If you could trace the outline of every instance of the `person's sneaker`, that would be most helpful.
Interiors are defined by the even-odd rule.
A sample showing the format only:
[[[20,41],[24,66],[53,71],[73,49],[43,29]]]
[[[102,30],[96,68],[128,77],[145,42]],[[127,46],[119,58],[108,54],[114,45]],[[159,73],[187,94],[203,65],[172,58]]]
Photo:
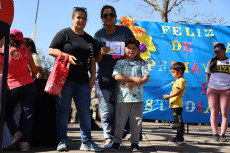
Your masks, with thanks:
[[[211,140],[213,142],[219,142],[220,141],[220,137],[219,134],[214,134]]]
[[[140,151],[139,145],[135,143],[132,143],[131,146],[131,151]]]
[[[219,137],[219,141],[222,142],[228,142],[228,141],[225,135],[220,135]]]
[[[112,151],[118,151],[120,148],[120,143],[113,143],[111,148],[109,149]]]
[[[183,143],[184,142],[184,138],[182,137],[183,138],[177,137],[172,138],[174,139],[167,141],[170,143]]]
[[[20,140],[23,135],[21,131],[17,131],[14,135],[12,139],[11,140],[11,141],[7,147],[6,149],[11,150],[9,149],[13,149],[17,147],[18,147],[19,143]]]
[[[107,139],[105,142],[104,148],[109,149],[112,147],[112,140],[111,139]]]
[[[123,148],[127,147],[122,143],[120,143],[120,147]]]
[[[57,151],[67,151],[67,146],[65,141],[63,140],[61,141],[60,141],[57,147]]]
[[[109,149],[112,147],[112,143],[108,143],[104,145],[104,148]]]
[[[104,148],[100,147],[92,141],[88,141],[87,143],[82,143],[80,149],[82,151],[89,151],[100,152],[104,150]]]
[[[29,151],[30,149],[29,143],[27,142],[21,142],[20,145],[20,151],[25,152]]]

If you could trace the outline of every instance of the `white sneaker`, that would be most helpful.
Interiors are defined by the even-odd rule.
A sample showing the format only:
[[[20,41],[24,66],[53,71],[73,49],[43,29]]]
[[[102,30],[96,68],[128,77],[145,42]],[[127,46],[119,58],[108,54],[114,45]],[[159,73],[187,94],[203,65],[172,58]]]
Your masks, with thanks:
[[[100,152],[104,150],[102,147],[100,147],[92,141],[88,141],[86,144],[82,143],[80,149],[82,151],[89,151]]]
[[[112,143],[108,143],[104,145],[104,148],[109,149],[112,147]]]
[[[127,147],[122,143],[120,143],[120,147],[123,148]]]
[[[67,151],[67,147],[66,142],[67,141],[64,140],[60,141],[57,147],[57,151]]]
[[[107,139],[105,142],[104,148],[109,149],[112,147],[112,140],[111,139]]]

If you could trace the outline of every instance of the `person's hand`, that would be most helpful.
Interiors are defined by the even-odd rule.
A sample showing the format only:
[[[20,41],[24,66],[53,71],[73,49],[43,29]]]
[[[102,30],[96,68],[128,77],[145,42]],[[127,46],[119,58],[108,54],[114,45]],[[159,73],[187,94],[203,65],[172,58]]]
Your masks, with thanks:
[[[90,77],[89,82],[90,87],[90,91],[92,91],[92,89],[95,83],[95,77]]]
[[[134,82],[128,82],[127,84],[126,82],[126,87],[128,87],[130,89],[134,88],[136,85]]]
[[[139,84],[141,82],[141,78],[137,77],[132,77],[132,81],[135,83]]]
[[[106,54],[110,51],[110,47],[101,47],[101,53],[102,55]]]
[[[77,60],[73,55],[69,55],[69,60],[70,64],[77,65],[75,62],[75,60]]]
[[[170,98],[169,95],[163,95],[163,99],[166,100],[168,100]]]

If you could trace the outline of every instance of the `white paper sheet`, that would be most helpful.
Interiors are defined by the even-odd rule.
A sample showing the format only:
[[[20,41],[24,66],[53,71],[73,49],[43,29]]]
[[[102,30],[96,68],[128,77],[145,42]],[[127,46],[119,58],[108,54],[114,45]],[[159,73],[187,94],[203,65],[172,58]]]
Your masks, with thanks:
[[[120,55],[124,56],[125,43],[124,42],[116,41],[106,41],[106,46],[109,47],[110,47],[110,52],[106,54],[115,55]]]

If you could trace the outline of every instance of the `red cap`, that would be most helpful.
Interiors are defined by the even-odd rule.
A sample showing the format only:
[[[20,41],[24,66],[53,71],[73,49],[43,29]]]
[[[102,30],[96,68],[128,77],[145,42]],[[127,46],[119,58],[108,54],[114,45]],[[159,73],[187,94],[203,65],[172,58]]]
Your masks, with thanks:
[[[14,30],[10,30],[10,39],[20,40],[23,41],[24,39],[23,40],[23,35],[21,31],[16,29],[12,29]]]

